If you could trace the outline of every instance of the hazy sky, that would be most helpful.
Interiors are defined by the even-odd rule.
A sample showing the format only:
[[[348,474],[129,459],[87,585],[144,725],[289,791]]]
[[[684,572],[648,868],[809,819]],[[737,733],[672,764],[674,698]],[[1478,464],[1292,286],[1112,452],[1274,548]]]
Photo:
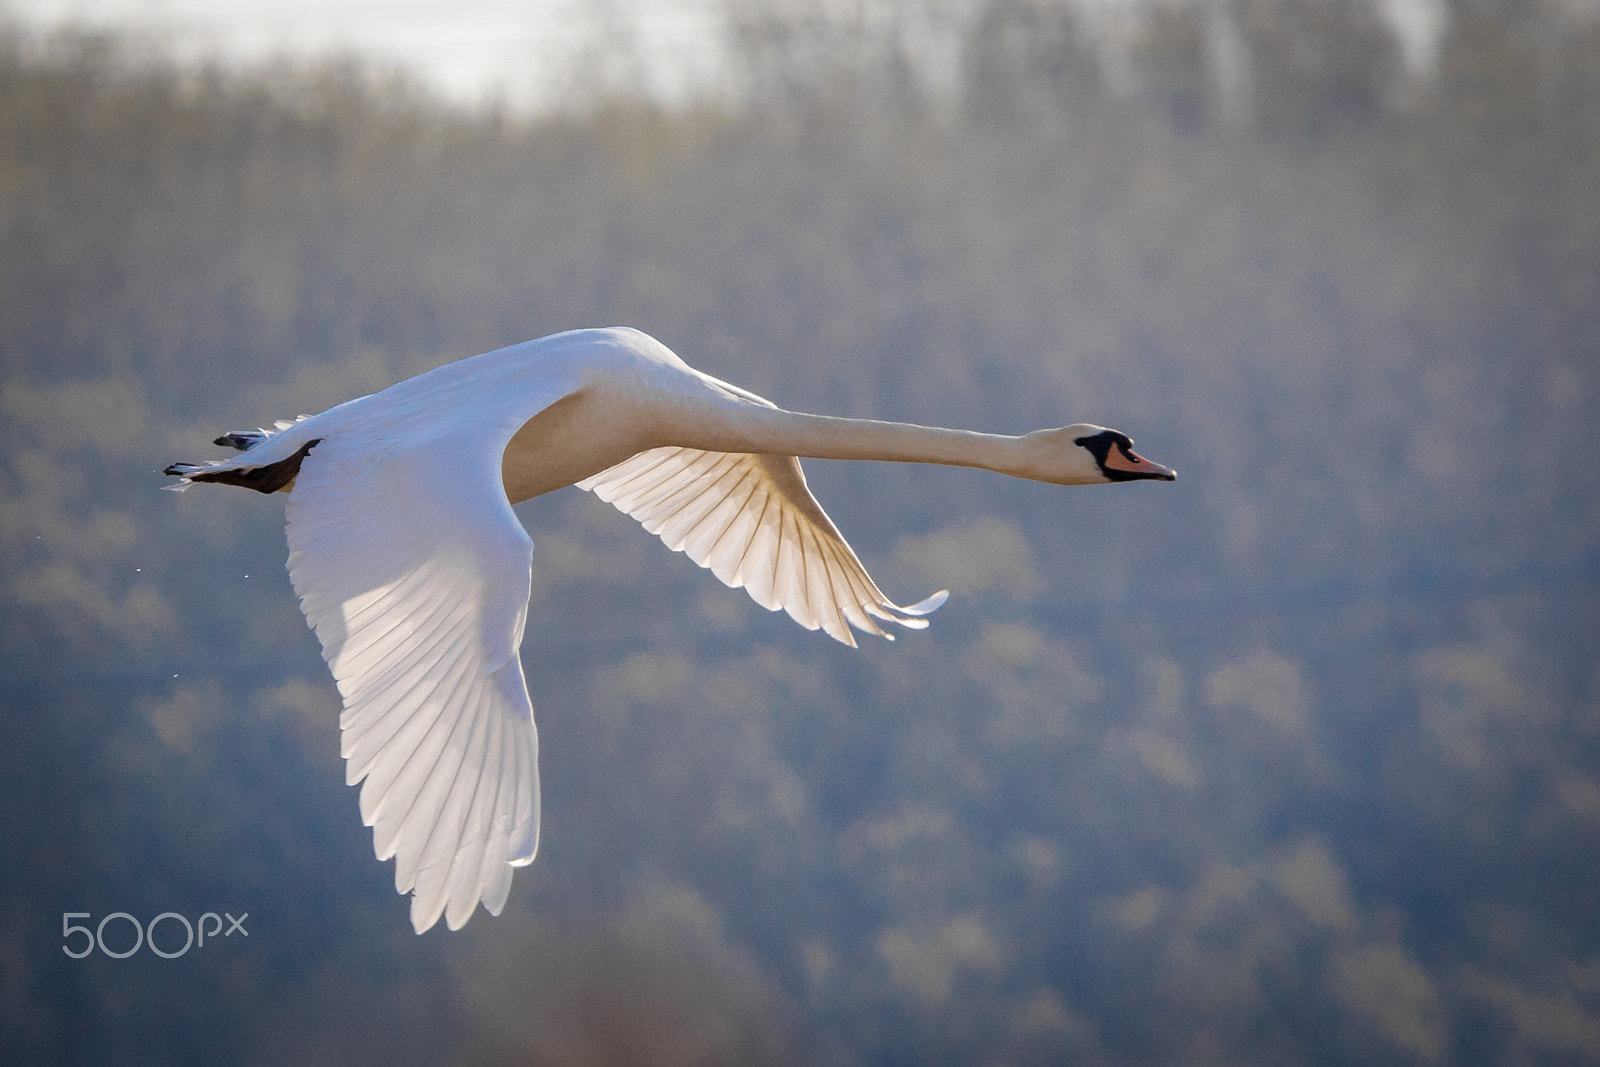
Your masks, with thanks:
[[[23,24],[44,28],[68,24],[115,28],[183,58],[220,57],[254,63],[281,55],[312,56],[352,52],[406,66],[452,99],[471,103],[500,97],[521,106],[540,106],[571,76],[590,77],[605,52],[599,42],[629,37],[637,46],[653,91],[667,96],[682,95],[714,83],[722,69],[722,0],[0,0],[0,10],[10,10]],[[1444,17],[1444,0],[1377,0],[1404,47],[1409,67],[1424,75],[1430,68]],[[1131,14],[1151,0],[1067,0],[1088,14],[1116,74]],[[957,12],[961,2],[935,3],[927,11]],[[931,63],[938,67],[937,33],[928,39]],[[1600,0],[1568,0],[1572,7],[1600,8]],[[870,20],[870,6],[859,13]]]
[[[569,72],[586,63],[602,37],[620,31],[638,40],[657,88],[671,93],[716,64],[718,5],[712,0],[652,0],[648,3],[581,0],[233,0],[0,0],[0,7],[26,26],[46,28],[70,24],[120,30],[184,58],[221,57],[255,63],[281,55],[306,56],[356,52],[409,67],[453,98],[472,102],[501,95],[522,103],[537,103]]]

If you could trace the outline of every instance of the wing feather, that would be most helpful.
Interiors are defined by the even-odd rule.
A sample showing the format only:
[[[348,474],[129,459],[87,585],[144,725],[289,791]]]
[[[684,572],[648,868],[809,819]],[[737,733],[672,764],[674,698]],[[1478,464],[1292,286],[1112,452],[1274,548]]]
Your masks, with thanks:
[[[750,470],[741,468],[733,477],[724,477],[718,489],[723,490],[713,506],[693,529],[682,540],[679,549],[695,559],[706,559],[706,565],[724,582],[732,572],[720,547],[738,522],[742,510],[757,486]],[[716,496],[708,492],[707,497]]]
[[[465,764],[477,768],[470,800],[464,811],[460,829],[460,838],[466,846],[447,859],[442,899],[450,903],[445,912],[448,926],[458,928],[471,915],[471,909],[460,903],[469,896],[474,880],[481,876],[483,855],[493,834],[492,813],[501,771],[500,737],[501,721],[500,716],[489,715],[483,717],[483,752],[480,760]]]
[[[923,616],[944,602],[943,591],[912,607],[897,606],[880,591],[845,540],[812,495],[795,457],[713,452],[681,447],[663,447],[644,452],[577,484],[630,515],[674,551],[682,551],[730,587],[742,587],[758,603],[770,610],[783,610],[807,629],[821,629],[839,641],[855,646],[852,628],[888,638],[874,617],[912,628],[927,626]]]
[[[774,611],[782,608],[774,592],[775,565],[782,534],[775,530],[781,523],[770,487],[764,486],[759,496],[756,519],[735,574],[734,588],[742,584],[750,596],[761,606]]]
[[[393,781],[405,765],[396,755],[414,752],[420,741],[419,735],[429,727],[439,710],[447,706],[448,691],[470,667],[470,635],[460,635],[457,641],[441,650],[449,667],[441,672],[437,661],[423,660],[400,676],[410,682],[390,703],[380,699],[358,707],[371,709],[374,722],[347,729],[340,745],[347,762],[347,784],[362,783],[361,806],[364,821],[370,826],[378,816],[378,810]]]
[[[467,861],[481,845],[481,839],[466,834],[468,819],[482,773],[487,721],[493,717],[488,707],[488,695],[481,685],[474,687],[473,698],[465,707],[455,733],[465,730],[467,735],[464,748],[447,750],[429,778],[429,792],[419,798],[406,822],[414,823],[417,836],[427,841],[416,862],[412,907],[414,917],[420,914],[430,927],[446,909],[449,875],[454,860],[459,856]]]
[[[482,713],[481,696],[475,679],[462,677],[442,704],[442,713],[433,718],[418,745],[410,753],[385,798],[374,828],[375,841],[388,839],[397,851],[401,835],[420,846],[406,849],[406,856],[397,856],[395,874],[397,891],[405,892],[415,888],[417,871],[425,865],[439,820],[454,799],[451,788],[462,763],[469,752],[473,718]]]
[[[361,785],[360,808],[380,859],[394,858],[397,890],[412,893],[411,919],[419,934],[444,916],[452,930],[467,921],[479,903],[498,914],[509,892],[512,867],[530,862],[538,846],[537,733],[517,651],[526,619],[532,547],[501,487],[499,450],[467,438],[423,438],[408,446],[352,434],[328,437],[307,454],[287,503],[291,578],[343,698],[341,747],[349,783]]]
[[[465,873],[466,885],[475,880],[484,886],[482,900],[485,907],[491,914],[498,915],[504,905],[509,889],[513,867],[499,858],[510,851],[507,837],[502,835],[502,814],[511,810],[515,797],[516,775],[516,742],[505,729],[504,720],[496,717],[501,733],[497,751],[497,787],[489,798],[490,806],[486,814],[492,829],[486,837],[478,871]],[[465,922],[466,915],[450,915],[450,919]],[[452,899],[459,899],[452,886]]]

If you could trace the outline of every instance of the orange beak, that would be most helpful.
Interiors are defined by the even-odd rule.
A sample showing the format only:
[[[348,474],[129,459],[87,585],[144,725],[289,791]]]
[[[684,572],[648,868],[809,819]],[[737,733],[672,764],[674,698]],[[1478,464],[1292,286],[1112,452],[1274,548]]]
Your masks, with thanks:
[[[1136,477],[1173,481],[1176,477],[1175,471],[1165,466],[1146,459],[1126,447],[1116,447],[1108,453],[1105,460],[1105,467],[1125,472]]]

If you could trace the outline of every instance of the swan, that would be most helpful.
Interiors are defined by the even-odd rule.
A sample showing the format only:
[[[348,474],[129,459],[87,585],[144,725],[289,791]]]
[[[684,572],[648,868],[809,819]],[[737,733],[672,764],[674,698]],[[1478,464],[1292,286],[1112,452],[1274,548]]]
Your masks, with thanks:
[[[342,696],[341,750],[379,861],[395,858],[396,890],[411,893],[410,918],[419,935],[443,917],[458,930],[480,904],[497,916],[507,899],[513,870],[534,860],[540,821],[536,728],[519,654],[530,597],[532,542],[512,511],[513,504],[574,483],[637,519],[648,531],[764,606],[854,647],[853,629],[890,638],[879,622],[922,629],[947,592],[903,608],[884,596],[807,487],[798,457],[935,463],[979,468],[1057,485],[1175,479],[1174,471],[1136,455],[1126,434],[1087,423],[1009,436],[793,412],[692,368],[656,339],[630,327],[568,331],[453,362],[317,414],[215,439],[240,453],[226,460],[171,464],[172,490],[210,482],[285,494],[291,583]]]

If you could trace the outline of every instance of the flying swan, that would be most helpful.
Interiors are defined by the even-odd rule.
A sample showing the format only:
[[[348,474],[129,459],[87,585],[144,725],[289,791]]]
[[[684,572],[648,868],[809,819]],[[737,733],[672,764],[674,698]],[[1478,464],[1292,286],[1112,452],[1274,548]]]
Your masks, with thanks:
[[[396,891],[412,893],[410,920],[419,935],[444,916],[450,929],[460,929],[480,903],[497,915],[507,899],[513,870],[534,860],[540,820],[536,727],[518,653],[530,597],[532,546],[511,505],[574,483],[639,520],[647,530],[759,603],[854,647],[852,628],[887,637],[879,621],[922,629],[947,592],[901,608],[881,592],[808,488],[797,457],[933,463],[973,467],[1062,486],[1176,477],[1172,470],[1136,455],[1126,434],[1087,423],[1009,436],[791,412],[692,368],[654,338],[627,327],[566,332],[463,359],[275,429],[227,433],[214,442],[240,451],[231,459],[166,467],[177,491],[203,481],[287,494],[288,571],[342,697],[342,755],[379,860],[396,859]]]

